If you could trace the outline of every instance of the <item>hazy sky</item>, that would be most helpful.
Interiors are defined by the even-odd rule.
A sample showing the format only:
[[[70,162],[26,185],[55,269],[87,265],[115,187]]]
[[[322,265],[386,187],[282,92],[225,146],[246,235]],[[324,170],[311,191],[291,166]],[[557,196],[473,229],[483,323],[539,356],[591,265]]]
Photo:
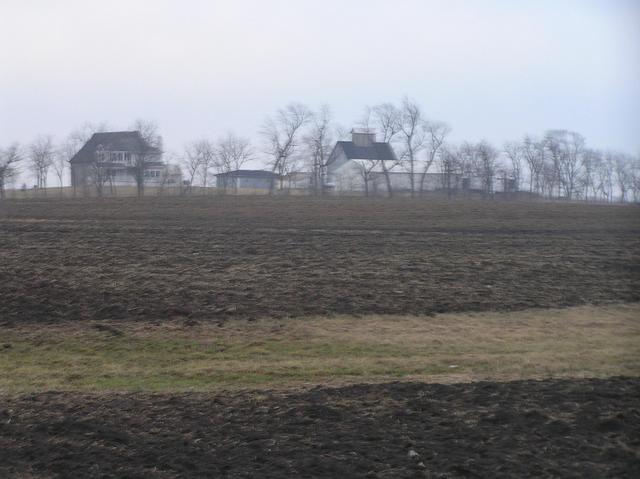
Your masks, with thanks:
[[[85,121],[106,121],[115,129],[126,129],[135,117],[155,119],[160,125],[167,149],[178,151],[186,141],[203,136],[216,137],[230,130],[255,138],[266,116],[290,101],[300,101],[314,107],[328,102],[340,124],[350,128],[360,116],[364,105],[399,100],[405,94],[421,102],[429,118],[447,121],[453,128],[453,139],[487,139],[496,143],[553,128],[566,128],[582,132],[590,145],[640,153],[640,0],[473,1],[381,0],[238,0],[182,1],[0,0],[0,147],[14,140],[26,143],[39,133],[52,134],[59,140]]]

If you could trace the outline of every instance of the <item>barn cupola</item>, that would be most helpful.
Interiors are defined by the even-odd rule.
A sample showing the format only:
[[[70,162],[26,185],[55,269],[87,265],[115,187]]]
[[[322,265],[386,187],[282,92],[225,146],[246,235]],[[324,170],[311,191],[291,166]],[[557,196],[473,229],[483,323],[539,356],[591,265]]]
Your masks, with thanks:
[[[352,137],[352,141],[355,146],[364,147],[370,147],[375,143],[376,139],[376,135],[375,130],[364,128],[355,128],[351,130]]]

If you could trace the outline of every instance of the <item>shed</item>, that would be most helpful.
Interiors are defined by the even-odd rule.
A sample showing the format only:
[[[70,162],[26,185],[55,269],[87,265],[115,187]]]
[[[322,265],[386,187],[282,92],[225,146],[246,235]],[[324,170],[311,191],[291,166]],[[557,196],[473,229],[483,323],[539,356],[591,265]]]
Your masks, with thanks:
[[[280,177],[274,172],[263,170],[234,170],[229,172],[221,173],[216,175],[216,186],[225,191],[238,192],[241,190],[249,191],[254,190],[270,190],[276,186],[276,182]]]

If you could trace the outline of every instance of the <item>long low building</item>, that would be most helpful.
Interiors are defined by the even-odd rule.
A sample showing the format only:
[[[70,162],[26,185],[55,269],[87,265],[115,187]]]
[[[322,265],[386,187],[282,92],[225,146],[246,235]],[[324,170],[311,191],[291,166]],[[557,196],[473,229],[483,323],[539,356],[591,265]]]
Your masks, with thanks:
[[[279,175],[273,172],[264,170],[244,170],[240,169],[222,173],[216,174],[216,186],[221,191],[231,193],[250,192],[254,191],[258,192],[269,191],[279,187]]]

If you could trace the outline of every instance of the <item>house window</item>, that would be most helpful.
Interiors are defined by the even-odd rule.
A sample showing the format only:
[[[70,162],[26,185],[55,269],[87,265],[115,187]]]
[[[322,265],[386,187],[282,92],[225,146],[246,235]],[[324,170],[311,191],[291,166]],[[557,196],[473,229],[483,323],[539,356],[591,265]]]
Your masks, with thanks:
[[[131,164],[131,153],[129,152],[125,152],[124,155],[124,159],[127,164]]]
[[[124,152],[111,152],[110,155],[110,161],[116,163],[122,163],[126,161],[126,153]]]

